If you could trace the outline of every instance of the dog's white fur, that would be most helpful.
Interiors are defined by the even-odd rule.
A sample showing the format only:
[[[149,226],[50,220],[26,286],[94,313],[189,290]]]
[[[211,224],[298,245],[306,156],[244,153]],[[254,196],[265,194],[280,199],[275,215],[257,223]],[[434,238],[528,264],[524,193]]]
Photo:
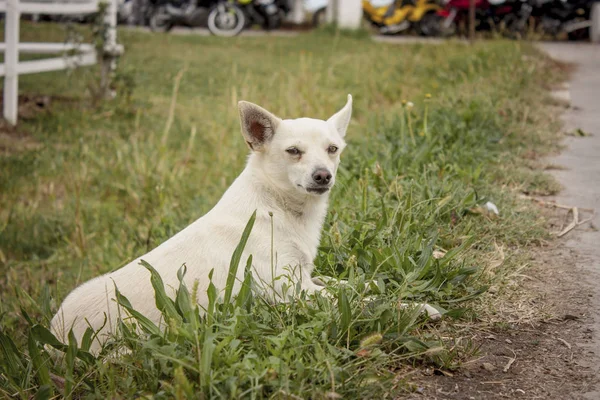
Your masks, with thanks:
[[[242,257],[242,265],[251,254],[254,278],[258,281],[268,283],[262,287],[268,296],[281,296],[283,283],[300,283],[300,288],[310,293],[323,288],[310,279],[328,203],[328,194],[334,182],[352,110],[352,97],[348,95],[347,104],[327,121],[305,118],[283,121],[257,105],[246,102],[239,102],[242,133],[251,151],[246,167],[211,211],[165,242],[122,268],[84,283],[67,296],[51,323],[52,332],[64,342],[71,328],[79,342],[88,327],[99,330],[107,317],[107,323],[92,345],[91,352],[97,352],[108,334],[113,333],[119,312],[115,301],[114,285],[128,298],[135,309],[157,324],[161,323],[161,313],[156,307],[149,272],[139,263],[142,259],[151,264],[162,277],[168,294],[173,297],[178,286],[177,270],[185,263],[188,269],[184,281],[190,289],[197,280],[199,284],[197,302],[204,307],[209,303],[206,292],[209,282],[209,272],[214,269],[212,281],[218,290],[224,290],[231,256],[252,213],[257,210],[256,220]],[[328,170],[332,176],[328,184],[317,184],[313,175],[318,170]],[[233,292],[237,294],[244,271],[241,264]],[[327,188],[326,192],[320,194],[313,191]],[[301,154],[289,154],[296,152],[292,148],[299,150]],[[282,276],[288,279],[274,279]]]

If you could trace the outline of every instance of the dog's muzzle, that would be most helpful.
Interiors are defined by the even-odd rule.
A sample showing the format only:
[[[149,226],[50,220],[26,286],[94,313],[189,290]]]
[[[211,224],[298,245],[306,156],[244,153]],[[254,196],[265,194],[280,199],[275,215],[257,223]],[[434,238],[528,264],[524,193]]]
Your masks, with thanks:
[[[316,194],[323,194],[327,192],[331,188],[327,187],[310,187],[306,189],[308,192]]]
[[[307,187],[307,191],[311,193],[322,194],[326,192],[330,189],[331,185],[330,184],[332,180],[332,174],[325,168],[318,168],[313,172],[312,177],[313,182],[311,186]]]

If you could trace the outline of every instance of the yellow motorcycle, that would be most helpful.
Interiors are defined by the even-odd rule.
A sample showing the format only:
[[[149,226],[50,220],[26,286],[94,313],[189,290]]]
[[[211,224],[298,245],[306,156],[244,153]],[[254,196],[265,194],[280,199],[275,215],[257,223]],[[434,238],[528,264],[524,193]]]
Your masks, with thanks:
[[[379,28],[381,34],[393,34],[413,29],[419,34],[425,36],[435,36],[442,18],[436,13],[443,8],[433,0],[394,0],[388,5],[377,6],[372,4],[369,0],[362,1],[364,15],[372,24]]]

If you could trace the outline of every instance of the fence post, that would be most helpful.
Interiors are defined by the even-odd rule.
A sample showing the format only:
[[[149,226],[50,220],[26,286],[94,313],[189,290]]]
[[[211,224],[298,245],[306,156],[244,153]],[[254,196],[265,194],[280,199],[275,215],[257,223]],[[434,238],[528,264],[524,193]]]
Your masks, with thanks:
[[[17,68],[19,57],[18,47],[19,45],[19,29],[20,19],[19,0],[7,0],[5,20],[5,41],[6,47],[4,57],[5,72],[4,81],[4,91],[3,95],[4,103],[3,115],[9,124],[16,125],[17,121],[18,107],[18,73]]]
[[[469,0],[468,24],[468,38],[471,43],[473,43],[475,36],[475,0]]]
[[[107,28],[107,34],[105,46],[107,47],[108,53],[113,54],[116,50],[116,41],[117,11],[117,0],[106,0],[107,6],[104,23],[106,24]]]
[[[117,7],[116,0],[109,0],[105,2],[106,5],[104,19],[104,24],[106,28],[106,35],[104,45],[104,47],[101,52],[102,59],[100,60],[101,64],[101,80],[102,96],[106,98],[111,97],[110,85],[112,73],[116,70],[117,48],[116,38],[117,12]]]

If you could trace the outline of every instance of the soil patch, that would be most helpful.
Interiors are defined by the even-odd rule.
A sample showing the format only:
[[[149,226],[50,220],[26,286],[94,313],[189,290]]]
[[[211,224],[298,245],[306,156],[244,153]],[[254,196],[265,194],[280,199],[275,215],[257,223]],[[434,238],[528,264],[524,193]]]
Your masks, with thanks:
[[[35,150],[43,146],[42,144],[32,137],[28,131],[20,124],[13,126],[7,123],[4,119],[0,119],[0,156],[6,156],[24,151]],[[79,102],[78,99],[62,96],[34,95],[20,95],[18,101],[18,115],[19,121],[24,121],[33,119],[45,114],[51,113],[53,105],[59,103],[70,103]],[[2,110],[4,105],[0,97],[0,110]]]
[[[417,390],[408,399],[504,399],[508,398],[537,399],[590,399],[589,394],[599,383],[594,364],[592,303],[594,283],[578,262],[578,252],[567,248],[561,240],[534,251],[534,264],[522,274],[521,293],[533,307],[539,310],[540,317],[538,321],[504,326],[472,332],[472,341],[480,346],[479,357],[467,362],[455,373],[445,375],[433,370],[423,370],[411,379]],[[563,226],[564,212],[555,210],[550,220],[550,230],[557,231]],[[596,229],[588,224],[577,229]]]

